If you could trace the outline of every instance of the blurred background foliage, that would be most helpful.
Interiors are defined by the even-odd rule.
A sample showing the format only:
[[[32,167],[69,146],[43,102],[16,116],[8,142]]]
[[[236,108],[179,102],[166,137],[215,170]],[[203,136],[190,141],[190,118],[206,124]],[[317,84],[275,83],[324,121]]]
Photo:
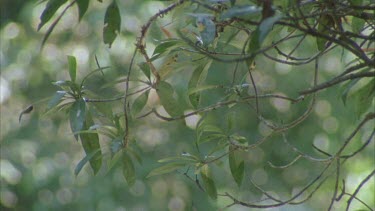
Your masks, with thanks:
[[[170,174],[146,179],[146,175],[158,165],[157,160],[166,157],[178,155],[187,151],[194,151],[195,131],[183,125],[148,117],[137,122],[136,136],[143,160],[142,164],[135,163],[137,176],[135,186],[128,187],[119,168],[108,171],[102,170],[96,177],[87,166],[78,176],[74,176],[74,168],[84,155],[79,143],[75,141],[70,129],[67,114],[63,112],[45,115],[46,96],[51,96],[58,89],[50,82],[69,78],[66,55],[76,56],[78,64],[78,79],[96,68],[95,55],[101,66],[111,66],[102,73],[91,78],[87,85],[92,90],[96,90],[101,96],[110,97],[123,93],[123,84],[104,89],[100,87],[119,79],[126,73],[140,27],[149,17],[166,6],[162,1],[117,0],[122,18],[121,32],[110,49],[101,42],[104,12],[109,2],[91,4],[84,18],[79,23],[77,9],[70,9],[62,19],[42,49],[41,42],[47,27],[38,32],[39,19],[46,2],[1,0],[1,26],[0,30],[1,88],[1,162],[1,210],[161,210],[216,210],[231,203],[229,199],[220,197],[216,202],[212,200],[184,175],[183,169],[176,174]],[[229,172],[214,166],[214,173],[219,193],[229,191],[240,199],[253,202],[261,200],[262,196],[249,182],[249,177],[264,189],[282,198],[286,198],[300,189],[320,172],[323,164],[301,160],[285,170],[272,168],[266,163],[270,161],[275,165],[285,165],[297,156],[282,140],[282,136],[275,136],[260,147],[246,152],[246,167],[244,181],[240,188],[236,186]],[[320,93],[312,114],[306,121],[287,133],[288,141],[305,153],[317,157],[323,157],[311,147],[312,143],[329,152],[334,152],[355,128],[360,119],[353,111],[355,104],[344,105],[340,98],[342,92],[337,86]],[[262,93],[279,93],[297,98],[300,88],[308,88],[312,77],[312,65],[296,67],[272,63],[261,55],[257,60],[254,76]],[[369,174],[374,166],[374,140],[364,151],[343,165],[347,191],[353,192],[360,181]],[[237,133],[254,141],[269,132],[266,127],[258,122],[255,114],[245,106],[238,105],[231,108]],[[286,122],[304,111],[308,101],[296,105],[273,99],[259,101],[265,118],[279,119]],[[320,81],[333,77],[344,68],[344,64],[354,59],[351,54],[342,54],[341,49],[335,49],[321,59]],[[326,208],[334,183],[334,178],[330,178],[314,197],[302,205],[281,207],[274,210],[319,210]],[[210,69],[216,73],[208,75],[207,84],[231,84],[230,77],[225,70],[233,68],[233,64],[214,63]],[[364,126],[348,149],[355,150],[366,141],[374,127],[373,122]],[[374,208],[374,180],[370,180],[357,196]],[[185,71],[171,81],[178,91],[183,89],[191,72]],[[218,109],[211,113],[206,121],[219,122],[224,129],[227,117]],[[163,39],[163,34],[158,27],[152,27],[147,49],[152,52],[154,40]],[[315,41],[304,43],[298,55],[308,55],[310,49],[316,50]],[[207,93],[205,105],[216,102],[221,93],[217,90]],[[31,103],[35,110],[18,122],[18,114]],[[167,17],[156,23],[167,26],[171,19]],[[250,209],[234,205],[230,210],[248,210]],[[359,202],[353,202],[352,208],[364,208]],[[105,138],[101,144],[108,152]],[[215,145],[209,142],[205,148],[210,149]],[[116,109],[120,112],[122,108],[120,103]],[[228,164],[224,160],[219,166]],[[156,99],[150,99],[151,104]]]

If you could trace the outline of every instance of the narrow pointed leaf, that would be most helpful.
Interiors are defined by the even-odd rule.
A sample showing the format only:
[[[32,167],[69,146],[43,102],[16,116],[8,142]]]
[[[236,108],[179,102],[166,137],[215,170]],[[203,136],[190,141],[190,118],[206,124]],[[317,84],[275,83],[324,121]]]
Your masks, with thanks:
[[[122,171],[123,175],[129,186],[131,186],[135,184],[136,178],[135,174],[135,170],[132,159],[131,158],[125,150],[124,149],[122,156]]]
[[[70,123],[71,129],[76,139],[77,140],[78,140],[78,136],[76,133],[79,131],[83,130],[84,123],[86,116],[86,105],[84,100],[82,99],[77,99],[79,100],[75,101],[70,109]]]
[[[76,73],[77,65],[76,58],[73,56],[67,56],[68,60],[68,68],[70,77],[72,82],[75,82],[76,78]]]
[[[272,29],[274,24],[283,17],[281,14],[277,14],[277,15],[272,16],[265,19],[261,22],[257,28],[253,33],[251,39],[249,43],[249,47],[248,51],[249,53],[253,53],[257,51],[261,48],[263,42],[269,33]]]
[[[98,149],[96,150],[91,153],[87,155],[80,161],[79,162],[74,170],[74,174],[77,176],[80,172],[84,166],[85,165],[89,162],[89,160],[93,158],[96,154],[100,152],[100,149]]]
[[[132,110],[131,111],[133,115],[134,116],[135,116],[142,111],[142,110],[146,104],[148,100],[149,90],[148,90],[144,92],[136,98],[132,106]]]
[[[121,18],[120,13],[116,0],[113,0],[113,1],[108,7],[106,11],[104,21],[103,36],[103,40],[105,44],[109,44],[110,48],[120,30],[121,24]]]
[[[88,8],[89,4],[89,1],[91,0],[76,0],[76,2],[78,6],[79,15],[79,19],[80,21],[86,12]]]
[[[40,30],[52,17],[56,12],[67,0],[49,0],[46,6],[46,7],[42,13],[40,17],[40,22],[38,26],[38,30]]]
[[[96,151],[98,151],[89,161],[90,165],[93,170],[94,174],[97,174],[102,164],[102,154],[100,149],[99,138],[98,134],[96,133],[83,133],[79,135],[81,140],[82,145],[86,155],[90,155],[92,153]],[[84,122],[84,129],[87,130],[94,124],[93,120],[89,112],[88,111]]]
[[[263,8],[252,5],[244,5],[242,6],[236,6],[231,8],[227,10],[223,13],[222,14],[220,18],[222,20],[230,18],[235,17],[247,16],[260,14]]]
[[[188,85],[188,91],[193,93],[189,94],[189,98],[191,105],[195,108],[197,108],[199,106],[201,97],[200,93],[199,93],[192,91],[198,87],[202,86],[207,76],[210,65],[211,67],[212,60],[210,60],[205,63],[197,67],[194,71],[190,79]]]
[[[215,183],[213,179],[212,178],[209,167],[206,163],[206,165],[202,166],[200,173],[200,174],[202,178],[203,184],[208,195],[213,199],[217,199],[217,191]]]
[[[49,110],[60,103],[62,98],[64,97],[67,92],[65,91],[57,91],[50,100],[47,105],[47,110]]]
[[[240,159],[238,155],[238,152],[234,150],[232,146],[230,146],[229,149],[229,154],[228,156],[230,169],[233,177],[238,186],[240,186],[242,182],[244,174],[244,162],[243,160],[239,161]]]
[[[187,165],[185,164],[187,163],[174,162],[173,163],[169,163],[167,164],[152,170],[147,176],[147,178],[154,176],[165,174],[172,172],[181,168]]]

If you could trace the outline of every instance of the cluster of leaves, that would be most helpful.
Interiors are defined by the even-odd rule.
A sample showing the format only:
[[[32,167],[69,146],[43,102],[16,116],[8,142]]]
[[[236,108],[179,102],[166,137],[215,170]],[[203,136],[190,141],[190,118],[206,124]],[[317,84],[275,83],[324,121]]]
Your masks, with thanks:
[[[152,16],[141,29],[141,34],[137,41],[135,52],[125,81],[127,90],[116,100],[124,100],[125,105],[122,113],[114,115],[112,111],[104,111],[93,102],[112,102],[114,99],[103,99],[85,88],[85,81],[93,74],[109,67],[98,67],[79,82],[76,78],[77,68],[75,57],[68,56],[69,80],[54,82],[61,89],[51,99],[48,104],[48,111],[65,110],[69,113],[71,129],[76,140],[80,140],[87,155],[78,163],[74,174],[78,174],[85,164],[89,163],[95,174],[102,167],[102,152],[99,143],[99,134],[110,139],[111,159],[110,168],[118,164],[122,165],[124,175],[129,185],[134,184],[136,178],[134,160],[142,161],[136,147],[136,141],[132,135],[132,123],[151,115],[166,121],[179,121],[193,115],[202,115],[195,128],[197,151],[183,153],[176,157],[171,157],[159,160],[163,165],[149,173],[149,177],[176,171],[183,168],[188,169],[194,168],[194,175],[199,175],[205,190],[211,198],[216,199],[218,195],[211,167],[220,160],[227,159],[233,180],[240,187],[243,181],[246,164],[242,153],[258,146],[273,135],[282,133],[296,126],[307,117],[311,109],[288,124],[265,120],[258,105],[260,99],[276,98],[297,103],[310,96],[313,106],[316,92],[350,80],[343,88],[342,97],[345,104],[350,96],[357,105],[357,113],[359,117],[368,111],[375,95],[374,63],[374,49],[369,48],[374,42],[374,31],[367,34],[366,30],[374,30],[374,14],[367,11],[375,8],[369,1],[347,1],[343,2],[329,1],[263,1],[227,1],[223,0],[189,1],[179,0]],[[356,56],[347,69],[335,78],[322,84],[315,83],[319,68],[315,68],[314,87],[299,92],[300,96],[295,99],[275,94],[260,95],[252,74],[257,56],[263,54],[271,61],[292,65],[305,65],[318,59],[337,46],[341,47]],[[239,135],[234,125],[231,110],[235,105],[245,105],[252,108],[258,119],[272,131],[271,135],[264,137],[252,144],[247,137]],[[173,38],[170,31],[161,26],[161,30],[168,39],[153,41],[156,46],[150,57],[145,49],[147,32],[150,26],[158,19],[171,12],[173,17],[181,15],[172,22],[178,22],[176,32],[178,38]],[[103,36],[104,43],[111,45],[120,31],[121,21],[120,12],[115,0],[107,8],[104,19]],[[230,83],[209,84],[207,77],[215,73],[209,71],[216,63],[233,63],[236,68],[227,74],[233,76]],[[58,9],[68,2],[67,0],[49,0],[42,14],[38,30],[49,22]],[[50,26],[42,43],[44,43],[66,10],[77,3],[80,20],[92,1],[84,0],[74,0],[67,5],[64,11]],[[297,58],[292,55],[311,36],[316,42],[316,53],[306,58]],[[191,73],[183,96],[177,92],[171,78],[177,78],[182,71]],[[155,90],[161,105],[169,116],[162,115],[155,104],[148,112],[144,112],[150,93],[150,88]],[[225,127],[212,123],[207,116],[217,109],[222,109],[228,120]],[[298,40],[291,52],[283,52],[282,43]],[[334,160],[341,159],[345,144],[336,154],[329,156],[330,165]],[[207,93],[220,93],[215,102],[210,102],[204,98]],[[132,65],[138,52],[145,60],[136,66]],[[278,203],[264,207],[280,206],[290,202],[302,193],[288,201],[273,200]],[[140,81],[143,87],[133,93],[129,93],[129,86],[139,86]],[[369,112],[363,124],[374,118],[374,114]],[[208,151],[202,149],[204,144],[215,143]],[[354,90],[359,81],[366,81],[365,85]],[[287,28],[286,36],[279,35],[283,28]],[[272,55],[276,53],[286,58],[281,60]],[[134,99],[130,99],[134,94],[139,94]],[[101,100],[92,100],[93,95]],[[252,204],[241,203],[251,208]],[[162,63],[158,68],[156,62]],[[240,202],[234,199],[234,204]],[[186,110],[192,111],[186,114]]]

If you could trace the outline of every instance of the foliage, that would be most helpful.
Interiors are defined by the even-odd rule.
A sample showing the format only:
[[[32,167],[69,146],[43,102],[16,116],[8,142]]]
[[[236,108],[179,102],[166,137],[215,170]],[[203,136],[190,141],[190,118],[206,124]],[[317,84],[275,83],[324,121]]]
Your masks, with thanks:
[[[375,132],[373,127],[375,116],[373,111],[375,91],[374,82],[375,50],[371,47],[374,43],[374,4],[369,1],[262,1],[213,1],[179,0],[154,13],[141,27],[128,68],[122,67],[124,77],[106,84],[96,84],[90,81],[99,76],[105,77],[105,70],[114,67],[102,67],[96,58],[97,68],[80,78],[77,57],[67,56],[67,74],[70,80],[59,80],[53,83],[58,89],[47,103],[47,113],[65,112],[68,116],[73,137],[81,143],[85,155],[73,171],[77,176],[87,163],[96,175],[103,169],[119,168],[129,186],[135,185],[137,176],[136,172],[147,153],[139,150],[139,132],[143,125],[164,124],[170,133],[174,133],[173,142],[183,142],[188,138],[188,149],[160,159],[161,165],[148,173],[147,178],[177,172],[184,175],[213,200],[224,198],[229,202],[221,206],[231,207],[237,205],[253,208],[269,208],[287,205],[297,205],[313,199],[319,193],[329,189],[329,200],[323,204],[329,211],[336,206],[350,208],[353,199],[362,203],[361,207],[370,208],[374,202],[364,202],[355,196],[375,173],[374,169],[367,169],[366,176],[356,187],[354,193],[346,190],[345,175],[352,173],[347,163],[357,156],[367,156],[365,149],[370,148]],[[329,129],[334,123],[322,127],[331,134],[332,147],[321,149],[312,138],[303,134],[305,130],[311,130],[310,134],[318,133],[322,120],[314,120],[313,111],[317,109],[321,99],[329,99],[324,92],[334,92],[329,95],[340,95],[347,107],[340,110],[338,118],[348,118],[345,113],[355,113],[357,125],[343,125],[341,129]],[[79,21],[83,20],[90,5],[103,4],[99,1],[61,0],[49,0],[41,14],[38,30],[47,27],[41,46],[48,44],[48,40],[58,23],[67,11],[77,4]],[[122,44],[115,42],[116,37],[121,36],[121,25],[128,14],[122,14],[119,1],[113,0],[106,6],[102,31],[104,43],[111,47]],[[333,52],[353,56],[353,60],[344,62],[346,67],[330,78],[322,70],[322,61]],[[280,77],[271,66],[276,63],[296,69],[291,73]],[[280,177],[294,174],[307,174],[301,180],[282,182]],[[237,189],[245,190],[249,189],[257,195],[251,200],[235,193]],[[259,149],[269,164],[263,164],[264,170],[259,170],[261,165],[250,156],[259,156]],[[267,175],[267,170],[274,178],[267,184],[260,175]],[[163,18],[167,18],[173,26],[167,28],[159,23]],[[288,192],[288,197],[277,197],[266,189],[279,193]],[[113,98],[108,98],[99,90],[108,88]],[[354,143],[359,136],[366,140],[362,144]],[[103,151],[109,145],[109,157],[105,157]],[[309,169],[295,170],[305,165],[313,166]],[[185,137],[183,130],[195,131]],[[29,113],[31,109],[25,109],[22,115]],[[56,15],[59,8],[63,8],[62,12]],[[102,165],[107,160],[111,165]],[[338,134],[342,131],[346,132],[344,136]],[[194,116],[198,121],[191,122]],[[115,89],[120,84],[121,90]]]

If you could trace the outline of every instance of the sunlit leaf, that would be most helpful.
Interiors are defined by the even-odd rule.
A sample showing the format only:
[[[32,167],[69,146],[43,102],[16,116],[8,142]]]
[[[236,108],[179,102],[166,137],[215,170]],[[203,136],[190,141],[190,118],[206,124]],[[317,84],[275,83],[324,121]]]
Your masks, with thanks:
[[[80,172],[84,166],[85,165],[97,154],[100,153],[100,149],[98,149],[94,151],[87,155],[81,160],[79,162],[75,168],[74,170],[74,174],[77,176]]]
[[[365,20],[361,18],[353,17],[352,20],[352,24],[351,24],[353,32],[356,33],[360,33],[363,29],[366,22]]]
[[[133,116],[135,116],[140,112],[141,112],[144,107],[146,104],[148,100],[149,90],[148,90],[144,92],[136,98],[132,106],[131,113],[132,111]]]
[[[207,77],[208,71],[212,63],[212,60],[208,60],[208,61],[201,65],[196,68],[193,73],[190,79],[188,85],[188,91],[193,93],[189,94],[189,98],[191,105],[195,108],[197,108],[199,105],[201,98],[201,97],[200,93],[195,92],[191,91],[195,89],[198,87],[202,86]]]
[[[78,135],[76,134],[77,132],[82,130],[84,125],[84,123],[86,116],[86,104],[84,100],[82,99],[77,99],[73,104],[70,109],[70,124],[72,132],[76,135],[74,135],[77,141],[78,139]]]
[[[76,73],[77,65],[76,58],[73,56],[67,56],[68,60],[68,68],[70,77],[72,82],[75,82],[76,78]]]
[[[52,83],[52,84],[57,86],[66,91],[69,91],[78,92],[79,89],[77,84],[71,81],[67,80],[60,80],[62,81],[57,81]]]
[[[132,159],[131,158],[125,150],[124,149],[122,156],[122,171],[123,175],[129,186],[131,186],[135,184],[136,179],[135,170]]]
[[[105,14],[104,22],[103,35],[103,39],[105,44],[109,44],[110,48],[121,28],[121,18],[120,13],[116,0],[113,0],[113,1],[108,7]]]
[[[43,11],[40,17],[40,22],[38,26],[38,30],[40,30],[52,17],[56,12],[67,0],[49,0],[47,4],[45,9]]]
[[[202,86],[196,87],[189,90],[188,91],[188,95],[190,95],[194,94],[198,92],[201,92],[206,90],[219,88],[221,86],[215,85],[204,85]]]
[[[89,1],[91,0],[76,0],[77,5],[78,5],[79,15],[79,19],[80,21],[86,12],[88,8],[89,4]]]
[[[163,80],[167,78],[172,72],[173,71],[177,71],[175,70],[179,67],[176,66],[178,55],[179,54],[172,54],[165,59],[158,72],[161,80]]]
[[[203,184],[208,195],[213,199],[217,199],[217,192],[214,180],[212,178],[210,170],[208,165],[207,164],[203,166],[202,165],[200,172],[200,174],[202,178]]]
[[[90,165],[93,170],[94,174],[98,173],[102,164],[102,154],[100,149],[99,138],[98,134],[96,133],[83,133],[79,135],[81,140],[82,146],[87,156],[94,152],[98,150],[99,150],[89,161]],[[87,112],[83,127],[86,131],[87,130],[89,129],[91,125],[95,125],[94,124],[93,120],[89,112]]]
[[[251,5],[244,5],[240,6],[236,6],[229,9],[222,13],[221,17],[220,17],[222,20],[234,17],[248,16],[253,15],[257,15],[261,13],[262,9],[262,8],[257,6]]]
[[[240,186],[242,182],[244,174],[244,161],[239,157],[238,152],[239,151],[234,150],[234,148],[235,147],[231,146],[229,148],[229,154],[228,156],[230,169],[233,177],[238,186]]]
[[[173,163],[169,163],[157,168],[152,170],[147,176],[147,178],[154,176],[165,174],[175,171],[187,165],[185,164],[187,163],[174,162]]]
[[[156,91],[159,97],[161,103],[164,108],[169,115],[173,117],[181,116],[183,113],[181,106],[178,102],[176,98],[174,96],[174,90],[172,86],[168,83],[164,81],[161,81],[158,85]]]
[[[47,110],[51,109],[52,108],[60,103],[62,98],[65,96],[66,92],[67,91],[57,91],[50,100],[47,105]]]

